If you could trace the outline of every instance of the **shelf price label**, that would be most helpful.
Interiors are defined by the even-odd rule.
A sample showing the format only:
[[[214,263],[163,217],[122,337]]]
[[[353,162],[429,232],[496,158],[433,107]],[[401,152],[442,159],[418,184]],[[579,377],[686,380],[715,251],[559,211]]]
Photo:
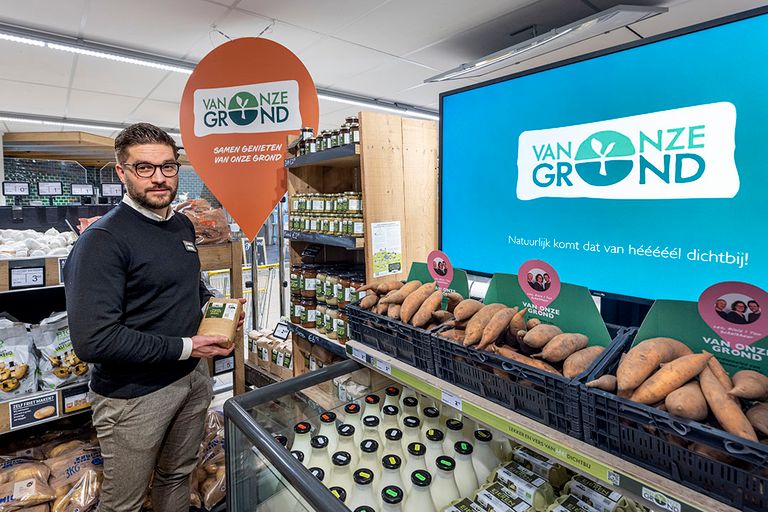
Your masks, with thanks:
[[[445,404],[459,411],[462,411],[463,402],[461,398],[457,397],[448,391],[442,389],[441,401]]]
[[[388,375],[391,375],[391,365],[388,363],[384,361],[376,359],[374,359],[374,366],[380,371]]]
[[[359,349],[356,348],[352,348],[352,352],[351,354],[352,358],[356,359],[364,363],[367,363],[367,354],[363,351]]]
[[[278,322],[273,332],[273,336],[280,339],[284,341],[287,339],[290,332],[290,328],[288,324],[284,322]]]
[[[9,280],[11,289],[18,289],[40,287],[45,287],[44,267],[31,267],[29,268],[9,268],[10,276]]]

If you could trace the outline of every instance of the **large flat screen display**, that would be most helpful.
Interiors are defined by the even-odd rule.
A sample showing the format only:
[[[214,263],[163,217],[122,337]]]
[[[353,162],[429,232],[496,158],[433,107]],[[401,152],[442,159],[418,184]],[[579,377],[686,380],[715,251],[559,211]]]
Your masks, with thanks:
[[[555,266],[563,281],[586,286],[594,291],[648,299],[696,300],[710,284],[722,281],[744,281],[765,288],[768,283],[768,238],[765,227],[768,205],[768,9],[739,19],[720,20],[719,24],[661,37],[640,46],[626,47],[441,95],[441,247],[457,267],[480,273],[515,272],[525,260],[542,259]]]

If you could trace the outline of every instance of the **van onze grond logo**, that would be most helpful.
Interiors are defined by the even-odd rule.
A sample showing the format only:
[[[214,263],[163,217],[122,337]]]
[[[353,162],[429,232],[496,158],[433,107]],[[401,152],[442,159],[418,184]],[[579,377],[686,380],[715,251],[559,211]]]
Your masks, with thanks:
[[[213,134],[252,133],[261,133],[299,130],[302,126],[300,111],[298,82],[290,80],[230,87],[194,90],[194,126],[195,136],[201,137]]]
[[[545,198],[652,199],[731,198],[739,191],[740,183],[734,157],[735,145],[736,109],[731,102],[719,102],[565,127],[521,132],[518,142],[518,163],[517,197],[522,200]]]

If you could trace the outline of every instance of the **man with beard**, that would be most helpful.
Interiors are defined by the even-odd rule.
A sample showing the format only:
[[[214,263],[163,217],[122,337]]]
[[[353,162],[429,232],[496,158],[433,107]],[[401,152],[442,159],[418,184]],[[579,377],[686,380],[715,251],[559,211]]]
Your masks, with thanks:
[[[196,452],[203,438],[204,420],[213,392],[205,358],[232,352],[219,346],[226,337],[195,335],[202,317],[201,309],[211,295],[202,282],[193,225],[183,214],[175,214],[170,205],[177,193],[179,164],[176,143],[165,131],[144,122],[124,129],[115,140],[116,170],[127,191],[121,203],[82,233],[65,264],[65,288],[70,331],[74,350],[80,359],[94,364],[90,385],[93,419],[104,461],[100,512],[139,512],[153,472],[152,499],[155,510],[187,512],[190,504],[190,475],[196,463]]]

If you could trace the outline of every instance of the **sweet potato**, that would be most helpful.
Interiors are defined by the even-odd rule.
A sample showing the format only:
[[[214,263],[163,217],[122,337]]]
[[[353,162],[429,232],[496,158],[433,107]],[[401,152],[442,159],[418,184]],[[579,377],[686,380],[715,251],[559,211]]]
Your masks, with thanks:
[[[701,389],[711,410],[724,430],[730,433],[753,441],[757,441],[757,437],[753,427],[742,410],[737,398],[730,397],[715,376],[713,372],[707,367],[701,373],[699,378]]]
[[[412,316],[411,323],[416,327],[422,327],[429,323],[432,319],[432,314],[440,307],[443,296],[443,291],[438,289],[432,292],[432,294],[421,304],[416,313]]]
[[[474,299],[465,299],[456,306],[453,312],[457,321],[461,321],[469,319],[484,307],[483,303]]]
[[[513,318],[510,323],[510,330],[514,332],[521,330],[527,330],[525,318],[525,314],[527,313],[527,308],[524,308],[518,312]]]
[[[528,330],[530,330],[537,326],[541,324],[541,320],[537,318],[531,318],[526,322],[526,326]]]
[[[730,396],[753,400],[764,400],[768,398],[768,377],[758,372],[750,370],[742,370],[737,372],[733,376],[733,388],[727,392]]]
[[[502,333],[506,331],[510,321],[518,311],[517,307],[512,308],[504,308],[495,313],[489,322],[485,327],[479,344],[479,348],[483,348],[490,344],[501,336]]]
[[[367,295],[361,300],[360,304],[360,308],[368,310],[374,307],[379,301],[379,297],[376,294],[372,293]]]
[[[416,313],[421,306],[432,294],[435,290],[435,286],[434,282],[429,282],[420,286],[406,297],[402,302],[402,306],[400,314],[402,322],[409,323],[411,319]]]
[[[595,388],[603,390],[609,392],[615,392],[617,383],[616,381],[616,377],[612,375],[605,375],[597,379],[587,382],[586,386],[589,388]]]
[[[432,319],[439,323],[443,323],[450,320],[455,319],[452,313],[446,310],[440,310],[438,309],[432,313]]]
[[[384,295],[390,292],[390,291],[397,290],[403,287],[404,283],[398,280],[393,280],[389,281],[385,281],[378,283],[376,290],[379,295]]]
[[[700,443],[691,443],[688,447],[689,450],[714,460],[730,465],[739,465],[737,459],[729,455],[724,452]]]
[[[422,283],[418,280],[414,280],[407,283],[395,292],[384,299],[382,299],[385,304],[402,304],[407,296],[421,287]]]
[[[455,309],[459,303],[461,303],[464,299],[462,295],[456,292],[451,292],[446,294],[448,301],[446,310],[452,313]]]
[[[692,353],[689,347],[680,341],[664,337],[658,337],[645,340],[639,343],[629,351],[625,358],[621,361],[617,370],[617,383],[619,391],[633,390],[642,384],[661,364]]]
[[[706,352],[702,354],[691,354],[676,359],[666,364],[639,386],[629,399],[644,404],[652,404],[665,399],[668,394],[679,388],[702,372],[712,355]]]
[[[532,348],[541,348],[548,344],[555,336],[563,334],[561,329],[553,325],[545,324],[541,324],[528,331],[523,340],[525,344]]]
[[[380,302],[376,305],[375,309],[375,313],[381,315],[387,315],[389,306],[387,304],[383,304]]]
[[[461,343],[463,342],[465,334],[463,330],[451,329],[442,332],[438,334],[439,336]]]
[[[379,283],[370,283],[360,287],[355,291],[359,292],[364,291],[374,290],[378,287]]]
[[[730,391],[733,387],[733,383],[729,375],[722,366],[716,357],[712,357],[708,362],[708,366],[725,390]]]
[[[495,351],[500,355],[517,362],[531,366],[550,373],[560,375],[560,373],[553,367],[545,362],[530,358],[512,350],[507,347],[496,347]]]
[[[575,352],[566,358],[563,364],[563,373],[564,377],[571,379],[585,372],[589,367],[606,348],[599,345],[582,349]]]
[[[387,316],[395,320],[399,320],[400,318],[400,313],[401,305],[397,304],[389,304],[388,307]]]
[[[750,423],[754,428],[756,430],[760,432],[764,435],[768,436],[768,403],[759,403],[752,407],[746,412],[746,416]]]
[[[563,361],[571,355],[580,350],[585,349],[589,341],[588,337],[582,334],[574,333],[563,333],[555,336],[544,346],[541,353],[532,356],[538,358],[542,358],[550,362],[558,362]],[[540,326],[529,332],[528,336]]]
[[[504,304],[497,304],[492,304],[486,305],[479,311],[472,316],[467,325],[466,332],[466,336],[464,341],[464,345],[467,346],[475,344],[481,340],[483,332],[486,326],[497,312],[507,308]]]
[[[706,400],[697,381],[692,381],[668,394],[665,400],[667,411],[676,416],[698,421],[704,420],[708,415],[708,408]]]

